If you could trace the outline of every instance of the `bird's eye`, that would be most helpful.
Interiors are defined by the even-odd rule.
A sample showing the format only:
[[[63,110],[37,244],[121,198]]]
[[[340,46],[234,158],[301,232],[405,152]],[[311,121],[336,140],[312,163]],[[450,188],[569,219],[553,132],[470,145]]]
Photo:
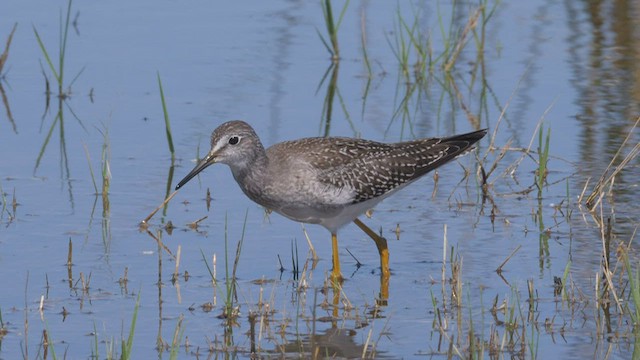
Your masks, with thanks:
[[[239,143],[240,138],[237,136],[231,136],[228,141],[229,144],[231,145],[235,145]]]

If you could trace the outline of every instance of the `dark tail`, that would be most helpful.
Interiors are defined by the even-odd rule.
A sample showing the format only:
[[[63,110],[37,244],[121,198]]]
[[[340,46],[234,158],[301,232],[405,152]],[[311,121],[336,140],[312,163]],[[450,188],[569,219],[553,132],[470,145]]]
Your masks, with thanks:
[[[436,161],[431,161],[417,171],[416,177],[421,176],[449,162],[458,157],[465,155],[474,149],[474,144],[484,137],[487,133],[487,129],[483,129],[468,133],[455,135],[448,137],[439,139],[439,140],[432,150],[432,151],[436,152],[440,151],[440,156]],[[438,141],[438,139],[430,139]]]
[[[475,143],[484,137],[487,133],[488,129],[483,129],[472,132],[463,134],[454,135],[450,137],[444,138],[440,141],[443,143],[448,143],[452,144],[457,143],[461,143],[458,145],[462,148],[468,148]]]

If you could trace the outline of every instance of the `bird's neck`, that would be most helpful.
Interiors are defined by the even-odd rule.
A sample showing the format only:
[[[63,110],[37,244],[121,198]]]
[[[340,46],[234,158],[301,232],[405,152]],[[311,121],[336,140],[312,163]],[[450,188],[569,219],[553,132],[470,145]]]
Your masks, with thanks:
[[[269,160],[264,149],[260,152],[257,152],[255,157],[242,163],[237,163],[231,167],[232,173],[236,181],[246,195],[253,200],[256,201],[256,197],[258,197],[262,190],[262,186],[267,176],[267,171]]]

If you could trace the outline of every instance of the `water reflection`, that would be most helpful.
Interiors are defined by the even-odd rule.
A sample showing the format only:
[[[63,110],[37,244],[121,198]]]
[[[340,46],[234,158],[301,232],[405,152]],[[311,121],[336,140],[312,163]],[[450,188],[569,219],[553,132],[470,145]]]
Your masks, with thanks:
[[[362,313],[350,300],[341,285],[326,277],[321,288],[309,287],[317,260],[310,251],[302,269],[291,274],[293,278],[270,281],[262,280],[244,284],[242,288],[235,290],[238,285],[235,273],[240,254],[239,242],[233,267],[226,280],[219,282],[216,276],[216,262],[214,254],[212,268],[205,262],[212,278],[213,298],[200,307],[204,315],[215,309],[221,312],[216,316],[220,321],[222,336],[213,338],[208,344],[209,355],[218,354],[232,357],[242,354],[256,356],[271,354],[310,356],[316,358],[328,355],[342,357],[381,357],[384,353],[376,350],[377,339],[368,334],[368,340],[359,343],[356,336],[359,332],[372,331],[374,320],[386,318],[382,311],[388,297],[388,277],[381,277],[381,292],[373,307],[365,307]],[[180,245],[175,257],[162,240],[162,229],[157,229],[156,234],[146,232],[157,243],[157,276],[158,330],[156,338],[158,356],[162,357],[164,353],[171,350],[181,335],[182,317],[177,320],[172,339],[167,333],[165,320],[172,316],[164,314],[165,292],[166,285],[163,281],[166,261],[175,262],[175,270],[171,278],[171,286],[175,288],[177,301],[181,303],[181,287],[182,277],[178,276],[180,261]],[[289,301],[295,311],[287,310],[279,316],[279,305],[274,303],[273,294],[263,298],[263,286],[274,283],[291,284]],[[237,292],[247,294],[251,285],[260,285],[260,297],[256,304],[239,302]],[[224,304],[218,306],[217,295],[219,289],[225,297]],[[240,312],[241,308],[249,309],[246,323]],[[313,304],[309,306],[307,299],[309,292],[313,293]],[[251,345],[246,346],[238,336],[247,337]],[[353,328],[346,327],[346,322],[354,322]],[[188,281],[188,275],[185,270],[184,282]],[[195,306],[189,306],[189,311],[196,311]],[[126,286],[126,274],[121,286]],[[320,316],[319,312],[326,312],[327,316]],[[326,324],[328,328],[316,330]],[[313,314],[306,314],[310,309]]]
[[[284,342],[268,353],[282,354],[315,358],[335,357],[340,358],[379,358],[385,352],[377,352],[376,346],[376,339],[372,339],[370,335],[364,343],[357,343],[356,335],[371,325],[374,320],[382,318],[379,307],[372,308],[370,314],[363,318],[353,312],[353,307],[343,292],[342,288],[335,285],[315,290],[314,295],[313,313],[310,318],[303,313],[297,314],[308,327],[308,332],[301,329],[297,324],[295,332],[283,338]],[[301,293],[295,302],[299,302],[298,309],[306,303],[306,293]],[[317,303],[319,292],[332,299],[329,304],[326,298],[323,302]],[[355,319],[355,328],[350,328],[344,324],[347,319]],[[318,316],[316,311],[330,311],[330,316]],[[321,330],[317,330],[324,324],[330,324],[328,328]]]
[[[320,128],[324,128],[323,134],[324,138],[330,136],[330,131],[333,114],[333,104],[335,95],[337,88],[337,82],[339,71],[339,60],[330,64],[322,78],[318,86],[318,90],[319,90],[329,74],[331,74],[327,87],[323,105]]]
[[[283,353],[292,354],[306,354],[311,358],[361,358],[365,353],[365,346],[361,344],[357,344],[354,339],[357,333],[355,330],[351,329],[331,327],[318,334],[305,335],[296,341],[280,346],[279,351]]]
[[[639,24],[640,5],[634,1],[621,1],[612,3],[600,1],[585,3],[564,2],[567,10],[572,16],[568,16],[571,35],[568,40],[570,58],[569,62],[572,72],[571,83],[576,90],[578,110],[575,118],[580,124],[580,156],[581,168],[586,175],[597,174],[619,148],[621,142],[640,111],[640,67],[638,66],[640,37],[635,30]]]
[[[0,95],[6,111],[7,118],[11,126],[14,133],[17,134],[17,127],[11,111],[9,100],[5,90],[3,86],[3,82],[6,82],[5,74],[3,70],[9,56],[10,46],[18,24],[15,23],[7,39],[6,44],[4,50],[0,55]]]
[[[56,113],[42,144],[33,170],[35,176],[42,159],[45,153],[50,140],[56,127],[58,128],[60,151],[60,176],[61,180],[65,181],[67,186],[69,197],[69,202],[73,211],[75,205],[73,195],[73,190],[67,152],[65,132],[65,119],[64,108],[67,104],[62,96],[59,96],[57,104],[58,106]],[[49,94],[47,94],[47,99],[45,111],[42,119],[43,121],[49,109]]]
[[[491,21],[487,21],[492,3],[486,2],[475,28],[469,30],[468,44],[450,73],[443,72],[440,60],[434,61],[442,49],[442,43],[431,43],[432,63],[412,57],[407,68],[409,76],[399,67],[397,82],[366,67],[363,58],[366,51],[375,69],[395,73],[397,62],[382,32],[393,42],[394,32],[407,29],[389,26],[396,19],[394,10],[381,15],[381,3],[362,2],[356,14],[351,9],[346,17],[341,39],[353,39],[342,48],[349,60],[330,64],[311,76],[306,72],[294,72],[302,61],[308,71],[310,57],[298,57],[317,37],[311,28],[313,38],[305,37],[310,20],[319,18],[319,7],[292,0],[276,11],[279,16],[274,30],[273,17],[266,21],[265,32],[270,31],[268,51],[250,52],[254,42],[242,37],[241,29],[232,28],[246,60],[254,56],[272,77],[253,77],[249,86],[259,89],[266,99],[245,100],[233,109],[227,102],[220,113],[270,109],[271,126],[265,126],[271,144],[296,132],[305,124],[286,120],[294,107],[316,109],[306,116],[313,119],[326,109],[311,128],[326,136],[345,126],[345,115],[360,113],[362,120],[353,130],[356,136],[382,123],[372,130],[377,137],[395,115],[389,130],[393,138],[455,132],[455,126],[498,128],[496,121],[502,121],[495,144],[481,144],[483,166],[479,188],[473,188],[475,171],[463,161],[467,186],[448,199],[448,206],[437,200],[428,203],[430,180],[413,191],[411,215],[419,214],[423,209],[425,216],[412,218],[401,225],[408,234],[411,226],[423,228],[415,234],[433,231],[435,222],[454,222],[457,229],[469,226],[477,230],[469,237],[455,237],[466,264],[461,270],[462,297],[448,279],[431,287],[437,295],[439,286],[447,287],[448,295],[432,307],[405,307],[403,297],[419,291],[429,291],[428,278],[437,277],[439,267],[429,263],[438,257],[426,241],[408,250],[408,257],[428,246],[426,268],[421,274],[409,273],[406,258],[397,258],[393,288],[389,290],[388,278],[371,276],[361,269],[340,287],[319,286],[326,300],[309,307],[306,297],[312,297],[319,284],[305,278],[305,270],[270,280],[275,296],[285,300],[255,302],[240,291],[240,305],[254,316],[248,318],[243,314],[234,323],[214,318],[222,309],[215,304],[189,309],[189,341],[211,346],[211,357],[249,357],[249,352],[276,357],[285,352],[290,358],[310,354],[362,357],[361,353],[372,352],[365,339],[379,316],[386,316],[394,333],[390,342],[383,334],[380,347],[392,351],[394,355],[412,357],[420,349],[432,350],[439,354],[499,357],[556,356],[637,358],[639,336],[627,314],[634,307],[629,297],[628,275],[618,265],[617,250],[630,244],[631,251],[637,247],[633,231],[638,225],[637,159],[615,177],[615,182],[603,199],[605,205],[600,214],[579,207],[576,200],[589,176],[592,179],[585,193],[588,195],[629,131],[632,139],[621,149],[621,160],[639,141],[637,129],[631,130],[640,108],[638,64],[638,4],[630,1],[535,2],[530,12],[512,12],[521,2],[493,2],[500,6]],[[142,280],[142,294],[159,305],[145,315],[150,334],[138,331],[134,342],[144,355],[157,343],[157,353],[150,356],[165,357],[184,300],[188,302],[204,293],[208,302],[211,293],[217,291],[206,276],[207,269],[198,265],[196,290],[183,277],[170,276],[177,259],[154,230],[142,241],[112,241],[131,237],[131,220],[137,208],[154,205],[164,187],[152,195],[134,186],[141,171],[156,185],[159,178],[172,183],[173,163],[157,158],[151,162],[128,157],[131,147],[120,146],[132,139],[140,140],[140,130],[113,128],[115,158],[123,161],[116,165],[135,170],[118,177],[118,197],[104,197],[98,185],[92,208],[89,196],[86,210],[64,220],[50,216],[47,199],[28,197],[29,180],[19,179],[15,184],[22,203],[20,225],[1,229],[1,246],[5,268],[21,272],[31,271],[39,278],[53,279],[44,286],[38,281],[36,292],[43,291],[51,309],[64,318],[70,302],[77,302],[83,311],[66,318],[65,325],[80,318],[85,323],[73,328],[91,332],[94,320],[100,328],[100,318],[123,301],[118,298],[118,288],[122,294],[129,294],[125,265],[131,264],[136,284],[132,283],[135,292]],[[13,83],[0,81],[0,93],[9,122],[1,121],[0,127],[12,140],[17,129],[13,116],[17,116],[23,138],[36,139],[39,147],[44,140],[39,175],[43,175],[50,158],[56,170],[59,157],[64,202],[68,195],[73,208],[75,194],[77,209],[83,209],[79,194],[87,193],[86,161],[82,156],[74,163],[75,140],[69,134],[78,128],[69,112],[103,111],[104,102],[116,104],[114,109],[121,120],[144,108],[144,98],[131,96],[135,111],[123,104],[122,99],[106,99],[87,110],[79,107],[89,105],[60,100],[53,84],[47,102],[41,136],[32,131],[22,121],[25,108],[33,107],[33,100],[21,92],[11,93]],[[84,244],[68,246],[82,253],[86,263],[114,251],[124,275],[112,278],[92,263],[94,288],[117,290],[106,301],[91,301],[97,294],[82,293],[91,278],[89,270],[55,266],[64,263],[64,254],[52,258],[54,267],[32,261],[67,243],[66,231],[88,228]],[[569,158],[566,163],[553,158],[550,166],[552,180],[541,189],[533,186],[535,160],[523,155],[536,120],[547,106],[545,96],[557,96],[544,126],[552,128],[552,155]],[[23,349],[13,344],[24,341],[24,351],[36,348],[42,330],[33,322],[31,340],[20,331],[23,301],[26,315],[35,300],[11,296],[24,293],[19,289],[7,288],[1,314],[10,331],[0,328],[0,342],[4,340],[3,354],[11,359]],[[417,42],[437,39],[439,26],[431,26],[426,19],[448,19],[449,3],[417,2],[416,7],[426,9],[419,16],[416,35],[429,35],[430,39],[415,37]],[[68,344],[70,354],[86,353],[94,339],[67,336],[67,328],[57,326],[50,317],[53,338]],[[189,242],[197,254],[199,246],[216,246],[194,221],[193,231],[180,224],[172,240],[196,238]],[[165,204],[162,218],[156,227],[171,233],[171,221],[183,224],[203,216],[175,208],[168,212]],[[476,294],[483,289],[491,297],[513,291],[501,310],[491,311],[492,321]],[[452,29],[465,29],[470,15],[478,9],[457,5],[452,8]],[[505,285],[491,274],[493,268],[515,248],[518,251],[505,268]],[[181,98],[173,101],[191,101],[207,86],[191,80]],[[221,231],[215,211],[209,212],[210,195],[207,195],[207,228],[212,235]],[[221,52],[207,53],[205,46],[195,61],[225,67],[218,61]],[[121,317],[107,319],[117,329],[101,334],[97,342],[119,337]],[[141,266],[140,247],[156,250],[151,266]],[[55,194],[59,181],[35,185],[48,195]],[[2,203],[1,221],[6,211],[11,219],[16,212],[15,204],[11,215],[11,194]],[[390,218],[405,210],[401,200],[390,206]],[[216,78],[218,91],[239,84]],[[129,78],[126,84],[105,84],[127,87],[145,82],[143,78]],[[309,100],[304,97],[321,79],[317,98]],[[427,334],[433,326],[433,338],[420,338],[410,331],[417,328]],[[123,33],[104,34],[85,43],[98,43]],[[252,269],[249,265],[245,275],[269,272],[268,266]],[[19,77],[38,76],[37,62]],[[60,155],[52,156],[50,143],[60,139]],[[444,181],[441,175],[438,191],[444,191],[458,180]],[[185,56],[180,76],[188,72],[192,58]],[[205,117],[197,104],[187,118]],[[202,357],[195,348],[181,342],[192,357]],[[12,161],[23,155],[11,148],[5,149]],[[225,61],[235,61],[233,49],[225,48]],[[406,325],[408,316],[422,322],[413,329]],[[264,254],[252,249],[245,255],[252,260]],[[241,11],[227,27],[248,17]],[[89,64],[110,71],[108,61]],[[211,96],[216,106],[221,105],[220,91]],[[21,263],[12,262],[13,252],[25,257]],[[548,73],[548,65],[561,67],[561,73]],[[25,229],[47,227],[47,235]],[[562,293],[575,292],[575,298],[567,302]],[[569,276],[563,281],[562,270],[570,263]],[[606,274],[613,272],[613,287],[606,283]],[[56,18],[42,28],[57,29]],[[413,13],[403,18],[411,30]],[[372,37],[352,52],[360,38]],[[34,47],[33,34],[23,46]],[[217,39],[212,30],[211,42],[219,49]],[[410,337],[409,347],[396,345]],[[288,79],[304,78],[303,86]],[[349,309],[376,304],[363,311]],[[135,56],[125,60],[138,67]],[[456,199],[460,192],[466,192],[464,201]],[[525,283],[534,296],[527,299]],[[220,208],[231,208],[219,198]],[[439,330],[429,320],[441,321]],[[33,168],[32,158],[22,162]],[[19,239],[29,239],[28,249]],[[94,135],[92,123],[84,123]],[[462,220],[465,211],[475,212]],[[565,89],[565,76],[572,77]],[[97,34],[93,28],[83,34]],[[102,84],[102,77],[90,78]],[[570,174],[576,166],[579,175]],[[565,51],[568,57],[558,61]]]
[[[40,132],[45,125],[45,120],[49,114],[52,98],[57,99],[57,109],[39,151],[33,171],[34,175],[36,174],[53,134],[57,127],[59,135],[60,155],[60,177],[66,184],[69,195],[69,201],[73,211],[75,207],[69,163],[65,133],[65,110],[67,110],[78,123],[87,135],[88,133],[86,127],[70,105],[68,101],[72,95],[71,87],[83,72],[84,68],[77,72],[73,79],[68,84],[65,80],[65,74],[69,71],[65,67],[65,62],[69,27],[71,14],[72,2],[68,0],[64,21],[61,13],[59,28],[58,63],[54,64],[50,55],[36,27],[32,28],[43,57],[51,75],[55,80],[57,92],[55,95],[51,90],[50,81],[41,61],[40,67],[45,81],[45,108],[41,119]],[[77,28],[77,15],[73,22],[76,33],[80,34]]]
[[[11,126],[14,133],[17,134],[17,127],[11,111],[9,100],[6,94],[6,92],[4,88],[2,83],[4,79],[1,75],[0,77],[0,95],[6,111],[7,118]]]

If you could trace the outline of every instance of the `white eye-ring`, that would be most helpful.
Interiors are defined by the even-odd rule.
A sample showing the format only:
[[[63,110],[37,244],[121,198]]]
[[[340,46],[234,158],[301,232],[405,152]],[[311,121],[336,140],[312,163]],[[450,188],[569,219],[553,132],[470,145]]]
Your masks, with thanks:
[[[238,136],[232,136],[228,139],[228,143],[231,145],[235,145],[239,143],[240,139],[240,137]]]

